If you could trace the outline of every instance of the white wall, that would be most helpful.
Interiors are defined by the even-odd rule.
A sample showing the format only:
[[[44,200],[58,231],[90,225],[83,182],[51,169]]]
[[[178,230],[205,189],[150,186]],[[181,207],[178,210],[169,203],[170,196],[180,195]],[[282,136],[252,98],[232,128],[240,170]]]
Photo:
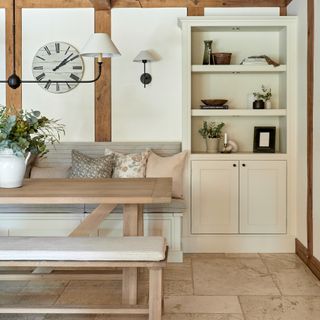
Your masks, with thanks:
[[[122,54],[121,58],[113,58],[112,63],[112,141],[180,141],[182,137],[181,129],[182,119],[182,99],[181,84],[182,80],[181,61],[181,32],[177,25],[177,17],[186,15],[186,9],[112,9],[112,38]],[[144,88],[139,76],[143,73],[143,64],[132,61],[141,50],[154,50],[161,60],[147,64],[147,70],[153,77],[151,84]]]
[[[314,245],[314,256],[320,260],[320,200],[319,196],[320,192],[320,146],[319,142],[320,140],[320,95],[319,91],[320,85],[320,43],[319,39],[320,35],[320,5],[318,1],[315,1],[315,50],[314,57],[315,55],[314,86],[314,233],[313,231],[314,237],[313,241]]]
[[[265,7],[259,8],[253,8],[247,7],[249,8],[205,8],[205,10],[204,14],[207,16],[220,15],[237,16],[241,15],[248,16],[256,15],[269,16],[278,16],[279,14],[279,8],[269,8]]]
[[[24,79],[33,79],[32,74],[32,61],[35,54],[38,49],[45,44],[54,41],[62,41],[70,43],[80,50],[94,31],[94,9],[23,9],[22,14],[22,28],[23,32],[22,53],[23,68],[22,73]],[[24,109],[32,109],[39,110],[45,115],[52,118],[61,119],[66,126],[66,136],[61,140],[68,141],[94,141],[94,84],[80,84],[73,90],[67,93],[61,94],[53,94],[46,91],[36,84],[25,84],[23,87],[22,103]],[[85,70],[84,79],[91,79],[94,75],[93,67],[94,62],[85,58]]]
[[[0,80],[5,80],[6,78],[6,72],[5,68],[6,64],[5,49],[5,9],[0,9]],[[6,93],[5,84],[0,84],[0,105],[5,105],[6,103]]]
[[[297,175],[297,232],[296,230],[297,238],[307,247],[307,221],[306,214],[307,202],[306,204],[307,196],[307,10],[306,1],[295,0],[291,2],[288,8],[288,15],[294,15],[298,16],[298,82],[298,113],[297,117],[298,121],[297,126],[298,133],[297,160],[297,166],[298,170]]]

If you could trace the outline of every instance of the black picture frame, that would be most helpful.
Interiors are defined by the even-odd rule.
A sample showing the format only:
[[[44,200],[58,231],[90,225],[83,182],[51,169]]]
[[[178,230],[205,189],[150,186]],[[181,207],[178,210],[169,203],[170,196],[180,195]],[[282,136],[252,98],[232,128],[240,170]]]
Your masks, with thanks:
[[[254,137],[253,148],[253,152],[258,153],[275,153],[275,143],[276,131],[276,127],[267,126],[259,127],[254,127]]]

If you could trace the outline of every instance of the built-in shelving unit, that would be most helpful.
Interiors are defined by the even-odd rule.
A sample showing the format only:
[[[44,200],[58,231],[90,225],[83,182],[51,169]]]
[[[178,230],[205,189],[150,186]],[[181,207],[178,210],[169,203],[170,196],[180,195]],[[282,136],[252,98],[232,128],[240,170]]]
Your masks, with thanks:
[[[296,138],[296,118],[297,66],[296,17],[187,17],[179,19],[179,24],[182,30],[183,74],[183,149],[191,151],[187,166],[186,187],[186,200],[188,204],[188,211],[184,219],[184,249],[188,252],[224,252],[267,251],[290,252],[294,247],[295,214]],[[206,143],[199,132],[204,121],[224,122],[223,132],[228,134],[228,139],[235,141],[238,146],[238,152],[229,154],[220,152],[213,154],[206,153]],[[275,153],[255,153],[253,149],[254,133],[255,127],[276,127]],[[213,40],[213,52],[227,52],[232,53],[230,65],[202,65],[205,40]],[[251,97],[253,92],[261,91],[262,84],[272,89],[272,108],[259,110],[253,109]],[[266,55],[280,66],[240,64],[245,58]],[[204,99],[226,99],[229,109],[201,109]],[[220,149],[224,146],[221,140]]]

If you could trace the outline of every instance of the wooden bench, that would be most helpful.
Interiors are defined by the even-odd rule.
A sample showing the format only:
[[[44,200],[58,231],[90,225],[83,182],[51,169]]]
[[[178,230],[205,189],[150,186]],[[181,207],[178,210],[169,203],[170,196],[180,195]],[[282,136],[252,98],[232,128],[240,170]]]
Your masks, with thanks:
[[[149,268],[149,306],[137,305],[103,306],[88,307],[84,306],[61,306],[57,307],[53,306],[44,307],[30,306],[0,306],[0,313],[15,313],[90,314],[149,314],[149,320],[161,320],[162,308],[162,268],[166,266],[167,254],[165,239],[161,237],[136,237],[108,238],[86,237],[77,238],[67,237],[0,237],[0,267],[38,267],[61,268],[107,268],[111,267],[122,268]],[[9,280],[17,280],[12,277],[8,277]],[[43,277],[39,275],[40,280]],[[1,279],[5,279],[3,275]]]

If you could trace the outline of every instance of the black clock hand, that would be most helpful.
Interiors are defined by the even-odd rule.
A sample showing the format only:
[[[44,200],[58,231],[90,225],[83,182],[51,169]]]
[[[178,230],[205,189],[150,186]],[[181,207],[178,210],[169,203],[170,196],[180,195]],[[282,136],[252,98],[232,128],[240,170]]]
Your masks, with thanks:
[[[69,62],[68,60],[73,54],[72,52],[68,57],[61,61],[61,63],[52,70],[55,71],[57,70],[64,65]]]

